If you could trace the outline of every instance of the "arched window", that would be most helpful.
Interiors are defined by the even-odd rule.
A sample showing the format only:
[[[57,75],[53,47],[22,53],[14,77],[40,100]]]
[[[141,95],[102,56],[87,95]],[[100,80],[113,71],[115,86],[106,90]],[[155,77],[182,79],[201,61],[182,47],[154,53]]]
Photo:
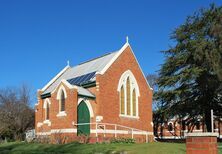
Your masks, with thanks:
[[[168,131],[173,131],[173,125],[174,124],[170,123],[168,125]]]
[[[67,113],[65,112],[66,108],[66,101],[67,95],[65,87],[62,85],[61,85],[58,90],[57,93],[57,97],[56,97],[58,101],[59,111],[59,112],[56,116],[58,117],[67,116]]]
[[[45,119],[48,120],[49,120],[49,103],[47,103],[46,105],[46,109],[45,112],[46,110],[46,115]]]
[[[49,121],[50,117],[50,105],[51,103],[49,99],[48,98],[44,100],[43,109],[44,107],[45,115],[45,121]]]
[[[131,88],[130,84],[130,80],[128,76],[127,81],[126,89],[127,91],[127,115],[131,115],[131,92],[130,94],[131,89],[129,88]]]
[[[120,98],[120,116],[134,117],[138,117],[139,116],[138,109],[138,98],[140,94],[139,93],[139,88],[136,80],[133,74],[129,69],[128,71],[124,72],[121,77],[119,81],[118,87],[117,91],[118,90]]]
[[[132,98],[133,104],[132,102],[133,106],[133,116],[136,116],[136,107],[137,109],[136,104],[136,93],[134,88],[133,90]]]
[[[60,96],[61,94],[60,99],[60,112],[65,111],[65,95],[63,90],[62,89]]]
[[[120,110],[121,114],[123,114],[125,113],[125,102],[124,104],[125,100],[124,88],[125,87],[121,86],[120,99],[120,104],[121,102],[120,108],[121,106],[121,112]]]

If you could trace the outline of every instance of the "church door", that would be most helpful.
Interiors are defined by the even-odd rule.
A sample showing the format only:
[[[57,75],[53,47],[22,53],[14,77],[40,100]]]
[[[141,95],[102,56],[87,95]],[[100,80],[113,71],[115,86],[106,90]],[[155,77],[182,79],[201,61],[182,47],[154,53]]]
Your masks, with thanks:
[[[85,123],[90,123],[90,115],[89,110],[85,102],[83,101],[82,100],[78,106],[77,115],[77,120],[78,124]],[[82,135],[80,134],[89,135],[90,133],[90,124],[85,124],[87,125],[78,125],[77,130],[77,135]]]

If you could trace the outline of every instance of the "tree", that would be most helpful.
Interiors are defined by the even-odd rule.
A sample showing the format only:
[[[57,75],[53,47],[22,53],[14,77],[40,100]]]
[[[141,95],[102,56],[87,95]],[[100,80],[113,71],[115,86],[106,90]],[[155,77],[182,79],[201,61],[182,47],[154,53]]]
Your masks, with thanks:
[[[175,42],[175,45],[168,50],[163,52],[166,59],[159,72],[159,78],[157,82],[158,84],[159,90],[156,95],[157,101],[163,103],[164,112],[170,115],[179,115],[179,117],[185,117],[196,118],[201,115],[206,125],[207,131],[211,131],[211,126],[210,111],[212,108],[217,116],[221,116],[222,106],[222,7],[216,7],[213,3],[209,9],[202,9],[193,15],[188,17],[186,21],[174,31],[171,37]]]
[[[23,140],[26,131],[34,127],[34,111],[30,106],[30,93],[29,89],[25,86],[23,86],[19,89],[11,89],[13,88],[4,89],[0,90],[0,124],[1,122],[0,129],[0,137],[5,138],[9,138],[17,140]]]
[[[156,74],[148,74],[146,77],[147,80],[152,89],[155,89],[157,85],[157,83],[158,75]]]
[[[159,137],[159,133],[158,135],[159,130],[158,130],[160,127],[161,131],[160,129],[161,134],[160,134],[162,138],[163,132],[163,125],[166,119],[164,119],[165,115],[164,114],[164,110],[161,102],[159,102],[156,98],[156,94],[158,91],[158,87],[157,83],[158,79],[158,75],[156,74],[148,74],[146,77],[147,80],[149,84],[153,90],[154,95],[153,100],[153,125],[154,135],[157,137]]]

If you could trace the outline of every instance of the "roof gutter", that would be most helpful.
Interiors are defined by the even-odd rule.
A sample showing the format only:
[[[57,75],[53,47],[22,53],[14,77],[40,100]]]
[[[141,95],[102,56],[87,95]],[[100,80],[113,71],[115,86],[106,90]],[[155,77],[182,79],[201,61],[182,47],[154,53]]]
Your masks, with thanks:
[[[41,94],[41,99],[45,99],[46,98],[51,97],[51,93],[47,93],[42,95]]]
[[[96,81],[94,81],[81,85],[83,88],[88,88],[97,86],[96,85]]]
[[[82,97],[91,99],[95,100],[96,97],[88,96],[80,94],[77,95],[80,97]]]

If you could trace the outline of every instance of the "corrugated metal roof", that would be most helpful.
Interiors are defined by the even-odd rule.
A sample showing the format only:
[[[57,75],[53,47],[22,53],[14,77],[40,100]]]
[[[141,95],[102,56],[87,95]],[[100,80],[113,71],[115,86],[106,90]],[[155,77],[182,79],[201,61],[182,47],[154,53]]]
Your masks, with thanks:
[[[78,65],[67,69],[64,73],[60,76],[48,87],[46,89],[43,93],[43,95],[51,92],[58,86],[63,79],[67,80],[80,76],[93,72],[100,72],[111,60],[118,52],[119,51],[117,51],[97,58]],[[90,80],[93,81],[95,81],[95,78],[94,78]]]
[[[93,98],[95,98],[95,95],[93,94],[88,90],[82,87],[77,86],[77,90],[79,95],[87,96]]]

